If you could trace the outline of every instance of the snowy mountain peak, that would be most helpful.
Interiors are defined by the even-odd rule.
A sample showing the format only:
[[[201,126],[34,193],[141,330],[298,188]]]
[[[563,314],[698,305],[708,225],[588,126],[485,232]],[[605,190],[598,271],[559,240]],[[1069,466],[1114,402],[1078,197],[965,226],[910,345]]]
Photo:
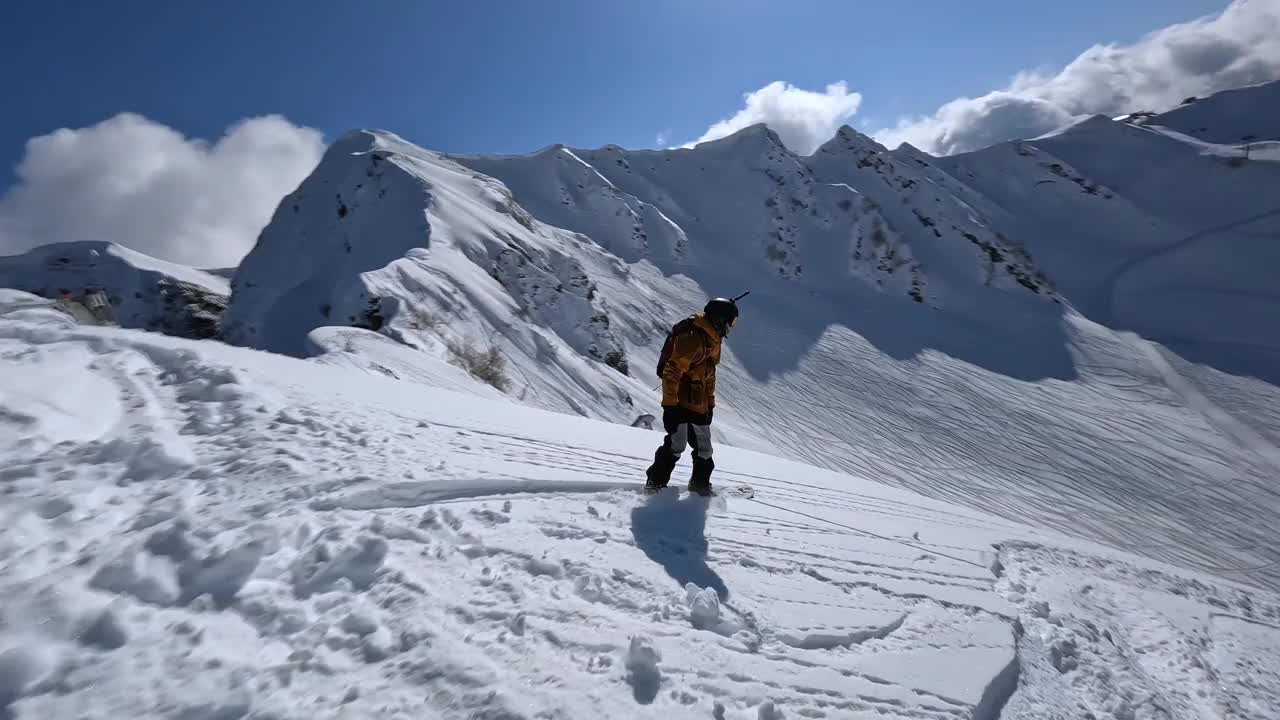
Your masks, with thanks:
[[[1037,138],[1037,140],[1053,137],[1064,136],[1068,137],[1081,135],[1094,134],[1121,133],[1125,131],[1126,125],[1102,114],[1095,114],[1077,120]]]
[[[886,148],[873,138],[847,125],[843,125],[832,138],[819,147],[815,154],[825,152],[829,153],[844,149],[862,148],[869,151],[886,152]]]
[[[891,151],[898,157],[908,159],[921,166],[931,165],[935,159],[933,156],[907,142],[901,142],[899,146]]]
[[[732,148],[740,153],[745,147],[754,147],[762,150],[781,149],[790,154],[777,133],[764,123],[755,123],[725,137],[701,143],[694,149],[725,149]]]
[[[394,132],[380,129],[354,129],[345,133],[329,147],[331,151],[335,150],[339,153],[355,153],[381,149],[391,151],[413,146]]]
[[[1052,284],[1020,246],[989,226],[991,222],[974,207],[970,191],[954,179],[934,169],[928,161],[903,151],[890,151],[870,137],[846,126],[807,160],[817,178],[833,186],[844,186],[859,193],[863,211],[855,230],[854,258],[863,275],[881,287],[896,287],[918,302],[936,305],[957,288],[976,283],[988,287],[1052,296]]]
[[[358,151],[363,148],[367,148],[376,143],[379,136],[385,134],[393,134],[383,130],[356,128],[348,131],[339,136],[329,147],[330,151],[336,149],[340,152],[345,152],[353,150]]]
[[[235,276],[225,327],[229,341],[299,356],[318,350],[312,331],[327,325],[347,325],[381,333],[435,360],[470,367],[480,380],[505,390],[511,381],[493,369],[504,359],[526,358],[539,365],[538,380],[521,392],[542,397],[545,406],[572,412],[595,412],[615,420],[633,420],[629,394],[643,387],[628,377],[625,350],[610,326],[610,310],[581,262],[580,239],[538,221],[516,203],[503,183],[476,173],[446,157],[414,146],[390,132],[360,131],[347,134],[327,152],[316,171],[284,201]],[[571,376],[591,390],[576,398],[556,391],[556,386]],[[560,375],[548,375],[548,366],[561,368]]]

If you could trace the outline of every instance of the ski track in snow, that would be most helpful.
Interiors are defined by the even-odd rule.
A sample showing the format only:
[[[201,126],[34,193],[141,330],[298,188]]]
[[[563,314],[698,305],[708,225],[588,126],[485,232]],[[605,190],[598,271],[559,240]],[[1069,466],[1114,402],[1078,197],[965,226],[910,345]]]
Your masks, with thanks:
[[[751,484],[758,500],[637,493],[656,434],[562,417],[251,351],[103,329],[66,329],[0,320],[0,346],[11,369],[62,352],[61,382],[100,378],[118,395],[115,413],[82,426],[0,436],[10,461],[2,473],[6,513],[0,544],[0,717],[363,718],[669,717],[954,718],[1041,717],[1048,706],[1082,717],[1257,717],[1275,704],[1280,602],[1265,593],[1153,567],[952,505],[767,456],[724,448],[718,456],[717,482]]]

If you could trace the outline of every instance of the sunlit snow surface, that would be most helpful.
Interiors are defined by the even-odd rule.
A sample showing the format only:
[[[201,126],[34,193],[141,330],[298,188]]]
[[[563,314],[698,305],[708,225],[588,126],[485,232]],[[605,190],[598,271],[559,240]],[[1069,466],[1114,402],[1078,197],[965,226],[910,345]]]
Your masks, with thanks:
[[[672,492],[649,498],[636,492],[657,433],[565,416],[312,361],[116,329],[76,327],[32,297],[6,291],[0,333],[4,515],[0,531],[0,712],[14,718],[395,718],[808,717],[857,718],[1048,717],[1268,717],[1280,703],[1280,600],[1267,592],[1164,566],[856,478],[730,447],[718,452],[717,483],[755,487],[755,499],[726,496],[707,501]],[[1154,506],[1141,511],[1176,531],[1181,519]],[[1099,494],[1114,513],[1139,512]]]

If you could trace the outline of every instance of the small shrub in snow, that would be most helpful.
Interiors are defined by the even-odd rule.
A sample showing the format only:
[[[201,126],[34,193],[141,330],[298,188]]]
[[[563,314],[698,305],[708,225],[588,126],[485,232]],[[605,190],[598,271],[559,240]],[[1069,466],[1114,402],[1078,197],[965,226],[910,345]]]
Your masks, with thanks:
[[[510,381],[507,372],[506,360],[496,347],[491,346],[486,350],[480,350],[469,342],[451,343],[450,350],[459,365],[473,376],[505,393],[510,388]]]
[[[623,352],[621,351],[612,351],[607,353],[604,360],[605,364],[624,375],[629,375],[629,365]]]
[[[358,319],[352,322],[352,326],[375,331],[380,330],[384,323],[381,298],[377,297],[368,298],[366,308]]]

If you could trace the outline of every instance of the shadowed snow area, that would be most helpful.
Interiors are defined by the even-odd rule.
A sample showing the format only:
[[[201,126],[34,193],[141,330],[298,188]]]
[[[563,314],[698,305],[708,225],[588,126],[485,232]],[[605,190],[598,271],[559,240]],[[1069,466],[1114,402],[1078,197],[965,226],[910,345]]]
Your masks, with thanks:
[[[78,328],[34,297],[6,291],[0,329],[4,514],[0,545],[0,713],[9,717],[362,718],[714,717],[1037,718],[1059,709],[1074,717],[1262,717],[1277,706],[1280,600],[1270,593],[1148,561],[855,477],[730,447],[717,453],[717,484],[753,486],[755,499],[726,494],[709,500],[637,493],[657,433],[540,411],[344,368],[238,348],[110,328]],[[82,413],[70,396],[36,404],[29,389],[56,386],[94,388]],[[1102,497],[1110,513],[1130,513],[1121,498]],[[1149,515],[1177,531],[1177,515]]]

